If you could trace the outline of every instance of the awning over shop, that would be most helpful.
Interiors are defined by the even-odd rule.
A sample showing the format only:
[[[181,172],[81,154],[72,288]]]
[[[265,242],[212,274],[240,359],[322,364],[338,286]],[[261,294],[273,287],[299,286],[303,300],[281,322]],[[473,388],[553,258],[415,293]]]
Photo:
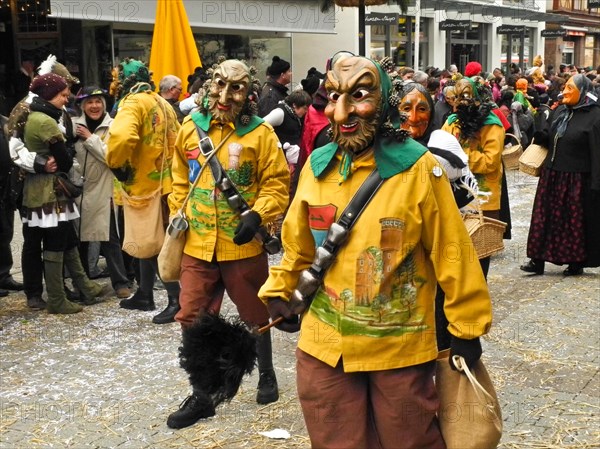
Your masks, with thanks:
[[[334,9],[326,13],[320,11],[318,0],[293,1],[285,0],[267,0],[255,1],[224,0],[212,1],[184,0],[191,27],[215,28],[237,30],[281,32],[334,33],[335,15]],[[51,17],[62,19],[69,19],[148,24],[154,24],[156,20],[156,0],[117,1],[91,1],[51,0]]]
[[[453,13],[448,14],[446,19],[451,20],[468,20],[470,15],[481,15],[485,18],[494,18],[498,17],[535,22],[560,23],[568,20],[567,16],[559,14],[549,13],[538,11],[539,7],[533,1],[526,4],[499,5],[492,2],[478,2],[447,0],[421,0],[421,9],[432,9],[438,11],[450,11]],[[416,1],[414,0],[409,0],[409,6],[415,7]]]

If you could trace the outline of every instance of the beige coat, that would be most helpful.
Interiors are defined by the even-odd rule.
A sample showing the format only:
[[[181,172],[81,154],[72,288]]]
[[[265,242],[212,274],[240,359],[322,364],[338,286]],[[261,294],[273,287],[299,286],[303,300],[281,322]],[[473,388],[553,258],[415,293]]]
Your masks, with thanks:
[[[108,129],[113,120],[107,113],[104,119],[91,137],[84,141],[80,139],[75,142],[76,157],[79,167],[80,174],[84,177],[84,187],[82,195],[77,199],[77,204],[80,210],[81,217],[80,230],[80,241],[109,241],[111,202],[113,191],[113,185],[114,175],[106,164],[106,160]],[[78,124],[85,124],[85,115],[74,119],[74,127]]]

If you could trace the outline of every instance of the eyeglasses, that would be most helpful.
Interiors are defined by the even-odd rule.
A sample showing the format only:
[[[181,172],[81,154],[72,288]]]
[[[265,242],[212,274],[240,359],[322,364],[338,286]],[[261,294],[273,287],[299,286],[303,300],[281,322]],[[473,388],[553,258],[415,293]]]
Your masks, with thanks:
[[[181,92],[182,91],[182,87],[173,86],[172,89],[175,89]]]

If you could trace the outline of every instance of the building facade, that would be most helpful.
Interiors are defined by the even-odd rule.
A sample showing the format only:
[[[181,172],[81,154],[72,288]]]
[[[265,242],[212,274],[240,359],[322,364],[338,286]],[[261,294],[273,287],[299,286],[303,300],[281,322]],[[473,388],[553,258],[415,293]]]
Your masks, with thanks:
[[[479,60],[485,71],[515,63],[524,68],[529,67],[535,55],[541,54],[548,64],[572,63],[581,66],[597,66],[600,62],[600,16],[597,9],[591,9],[594,0],[546,0],[507,0],[497,0],[493,3],[476,0],[412,0],[405,15],[397,5],[385,5],[366,8],[364,41],[367,55],[375,59],[390,55],[399,66],[446,68],[455,63],[461,71],[470,60]],[[25,59],[38,64],[52,52],[86,85],[96,84],[106,88],[111,80],[111,68],[124,57],[134,57],[149,61],[157,0],[116,1],[110,0],[85,1],[69,0],[0,0],[0,86],[6,86],[0,94],[4,97],[2,113],[17,99],[11,98],[10,80]],[[296,86],[312,66],[323,72],[328,58],[340,49],[359,53],[359,9],[348,7],[322,12],[318,0],[296,2],[289,0],[211,0],[183,0],[204,66],[210,66],[220,56],[245,59],[257,67],[259,78],[263,75],[273,56],[277,55],[291,62],[293,73],[292,87]]]
[[[545,57],[547,64],[552,64],[558,68],[560,64],[573,65],[580,67],[592,67],[597,68],[600,64],[600,1],[588,0],[549,0],[548,8],[552,12],[563,16],[567,19],[559,26],[548,26],[546,32],[547,36],[545,44]]]

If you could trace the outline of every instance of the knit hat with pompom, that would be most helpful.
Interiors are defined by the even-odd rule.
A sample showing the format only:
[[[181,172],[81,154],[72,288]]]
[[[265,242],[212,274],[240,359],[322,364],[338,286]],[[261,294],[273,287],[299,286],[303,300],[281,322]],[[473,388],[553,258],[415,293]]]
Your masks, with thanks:
[[[267,74],[275,78],[277,78],[282,74],[286,72],[291,68],[290,63],[278,57],[277,55],[272,58],[272,63],[267,69]]]

